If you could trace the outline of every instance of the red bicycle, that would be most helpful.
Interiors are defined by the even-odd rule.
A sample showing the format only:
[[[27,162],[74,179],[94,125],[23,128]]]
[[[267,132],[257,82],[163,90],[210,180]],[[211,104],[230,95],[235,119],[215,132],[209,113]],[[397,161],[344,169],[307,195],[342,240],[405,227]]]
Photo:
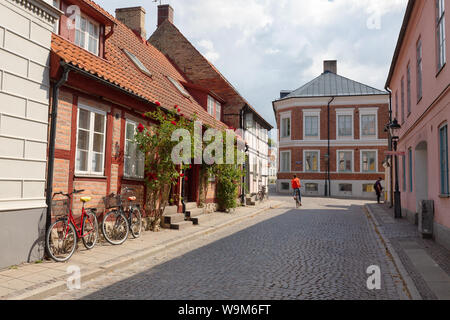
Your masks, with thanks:
[[[75,251],[79,237],[81,238],[86,249],[91,250],[95,245],[98,238],[98,223],[96,215],[96,209],[85,209],[85,204],[91,200],[91,197],[81,197],[80,201],[83,203],[82,212],[80,219],[80,224],[78,225],[68,204],[71,198],[75,194],[83,193],[86,190],[75,190],[70,194],[66,194],[62,192],[53,194],[53,198],[58,195],[64,196],[68,199],[53,201],[53,207],[58,207],[57,203],[60,203],[59,207],[66,213],[66,216],[58,219],[50,225],[46,237],[46,244],[47,252],[52,259],[58,262],[64,262],[70,259]]]

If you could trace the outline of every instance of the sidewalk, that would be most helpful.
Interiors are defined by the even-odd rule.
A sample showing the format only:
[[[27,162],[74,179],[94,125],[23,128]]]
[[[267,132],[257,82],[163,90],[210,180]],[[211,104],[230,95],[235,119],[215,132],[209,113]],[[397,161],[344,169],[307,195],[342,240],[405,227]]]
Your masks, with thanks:
[[[271,208],[279,207],[283,203],[278,201],[269,201],[255,207],[245,207],[237,208],[235,212],[230,214],[217,212],[212,214],[210,219],[201,225],[189,227],[181,231],[164,229],[160,232],[144,232],[140,239],[129,238],[122,246],[112,246],[106,243],[98,243],[94,249],[89,251],[85,249],[81,243],[71,259],[65,263],[56,263],[52,261],[45,261],[41,263],[25,264],[0,271],[0,300],[42,299],[58,292],[66,288],[68,275],[66,270],[70,266],[80,266],[82,281],[87,281],[107,272],[121,267],[145,258],[155,253],[183,242],[189,241],[205,234],[213,232],[257,215]]]
[[[395,219],[393,210],[385,205],[375,204],[367,204],[366,207],[371,215],[377,228],[393,257],[400,271],[404,270],[403,275],[405,281],[408,285],[410,291],[416,291],[417,298],[428,300],[450,300],[450,251],[430,239],[423,239],[416,226],[405,219]],[[410,292],[413,296],[415,292]]]

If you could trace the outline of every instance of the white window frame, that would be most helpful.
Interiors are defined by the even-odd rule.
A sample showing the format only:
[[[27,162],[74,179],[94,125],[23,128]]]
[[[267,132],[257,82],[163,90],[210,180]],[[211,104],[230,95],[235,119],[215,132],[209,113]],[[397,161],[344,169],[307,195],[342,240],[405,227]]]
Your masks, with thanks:
[[[377,139],[378,139],[378,108],[367,108],[363,109],[359,109],[359,114],[360,134],[360,140]],[[362,117],[365,116],[371,116],[374,115],[375,117],[375,135],[363,135],[362,122]]]
[[[105,169],[106,153],[106,144],[107,134],[106,130],[107,124],[107,114],[105,111],[88,106],[84,104],[79,103],[78,105],[76,133],[76,157],[78,152],[79,126],[80,109],[90,112],[90,116],[89,120],[90,122],[89,135],[88,156],[87,171],[82,171],[77,169],[77,163],[75,163],[75,174],[81,175],[98,176],[104,176]],[[94,172],[92,169],[93,145],[94,141],[94,131],[95,121],[92,121],[92,114],[99,114],[104,116],[104,129],[103,134],[104,136],[102,150],[103,155],[102,168],[101,172]]]
[[[207,104],[207,111],[211,116],[220,121],[221,119],[221,114],[222,104],[214,98],[212,96],[208,95]],[[220,112],[219,118],[218,116],[217,111],[217,106],[219,106]]]
[[[437,55],[437,70],[438,72],[443,68],[446,63],[446,37],[445,30],[446,32],[445,15],[445,0],[436,0],[436,39],[437,47],[436,51]]]
[[[55,23],[53,27],[53,31],[55,34],[59,34],[59,28],[60,18],[58,18],[55,22]],[[60,10],[61,6],[60,5],[60,0],[53,0],[53,6],[59,10]]]
[[[82,13],[78,14],[77,13],[75,20],[76,20],[75,25],[75,40],[76,38],[76,33],[77,31],[84,32],[84,36],[85,36],[83,45],[76,43],[74,39],[75,44],[88,51],[97,56],[99,55],[100,37],[100,24],[86,15]],[[89,41],[91,36],[89,32],[89,23],[90,23],[97,27],[97,36],[96,40],[97,44],[95,48],[95,52],[93,52],[89,50]],[[86,21],[86,31],[82,31],[81,26],[81,18],[85,19]],[[78,22],[80,24],[80,28],[78,30],[77,26]]]
[[[363,149],[365,150],[360,150],[360,172],[366,174],[377,173],[379,172],[378,161],[378,150],[376,149]],[[365,152],[375,152],[375,171],[364,171],[363,168],[363,153]]]
[[[320,123],[321,118],[320,117],[320,110],[304,110],[303,113],[303,136],[304,140],[320,140],[320,132],[321,128]],[[318,132],[317,136],[307,136],[306,133],[306,118],[309,117],[318,117]]]
[[[291,112],[287,113],[280,114],[280,139],[285,140],[291,140],[292,134],[292,125]],[[289,119],[290,126],[289,131],[289,135],[284,136],[284,121],[285,119]]]
[[[288,151],[280,151],[280,173],[288,173],[292,172],[291,169],[291,160],[292,162],[291,156],[291,152],[290,150]],[[283,154],[289,154],[288,159],[289,157],[288,166],[289,171],[283,170]]]
[[[354,140],[354,134],[355,130],[354,125],[354,109],[336,109],[336,136],[337,140]],[[339,116],[351,116],[352,119],[351,124],[352,133],[351,136],[340,136],[339,133]]]
[[[336,151],[336,169],[337,173],[353,173],[355,172],[354,167],[355,162],[354,155],[354,150],[346,150],[342,149]],[[340,158],[339,155],[342,152],[350,152],[352,155],[351,171],[342,171],[340,170],[339,159]]]
[[[134,176],[127,173],[126,170],[126,165],[125,165],[127,158],[127,157],[124,153],[124,177],[126,178],[139,179],[144,179],[145,177],[145,155],[142,160],[144,167],[143,165],[144,170],[141,176],[138,175],[138,174]],[[127,143],[131,143],[130,142],[129,140],[134,140],[134,136],[133,139],[129,139],[128,140],[127,133],[127,128],[129,124],[133,125],[134,127],[134,133],[135,133],[138,126],[137,122],[134,121],[129,119],[126,119],[125,126],[125,153],[127,149]],[[135,160],[137,166],[137,164],[140,160],[137,153]],[[136,149],[136,151],[142,154],[142,152]]]
[[[321,172],[320,151],[321,150],[303,150],[303,171],[306,173],[319,173]],[[307,168],[306,163],[307,165],[306,157],[306,153],[317,153],[318,157],[318,170],[316,171],[307,171]]]

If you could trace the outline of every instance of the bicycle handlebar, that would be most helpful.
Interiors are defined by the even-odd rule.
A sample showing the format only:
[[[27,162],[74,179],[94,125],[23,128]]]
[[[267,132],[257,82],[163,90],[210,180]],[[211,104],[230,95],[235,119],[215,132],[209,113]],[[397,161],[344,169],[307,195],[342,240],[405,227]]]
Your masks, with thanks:
[[[63,192],[54,193],[53,196],[53,198],[58,195],[62,195],[68,197],[68,199],[71,195],[76,194],[82,193],[86,190],[78,190],[74,189],[72,193],[68,194],[67,194]]]

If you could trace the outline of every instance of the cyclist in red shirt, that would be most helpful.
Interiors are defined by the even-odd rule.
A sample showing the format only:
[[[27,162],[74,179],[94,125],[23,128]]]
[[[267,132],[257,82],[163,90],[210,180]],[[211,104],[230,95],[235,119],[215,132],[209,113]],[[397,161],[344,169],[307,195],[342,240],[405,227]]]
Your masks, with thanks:
[[[300,187],[301,189],[301,183],[299,178],[295,175],[291,182],[292,183],[292,187],[294,191],[294,198],[297,202],[298,200],[297,206],[302,206],[301,199],[301,192]]]

